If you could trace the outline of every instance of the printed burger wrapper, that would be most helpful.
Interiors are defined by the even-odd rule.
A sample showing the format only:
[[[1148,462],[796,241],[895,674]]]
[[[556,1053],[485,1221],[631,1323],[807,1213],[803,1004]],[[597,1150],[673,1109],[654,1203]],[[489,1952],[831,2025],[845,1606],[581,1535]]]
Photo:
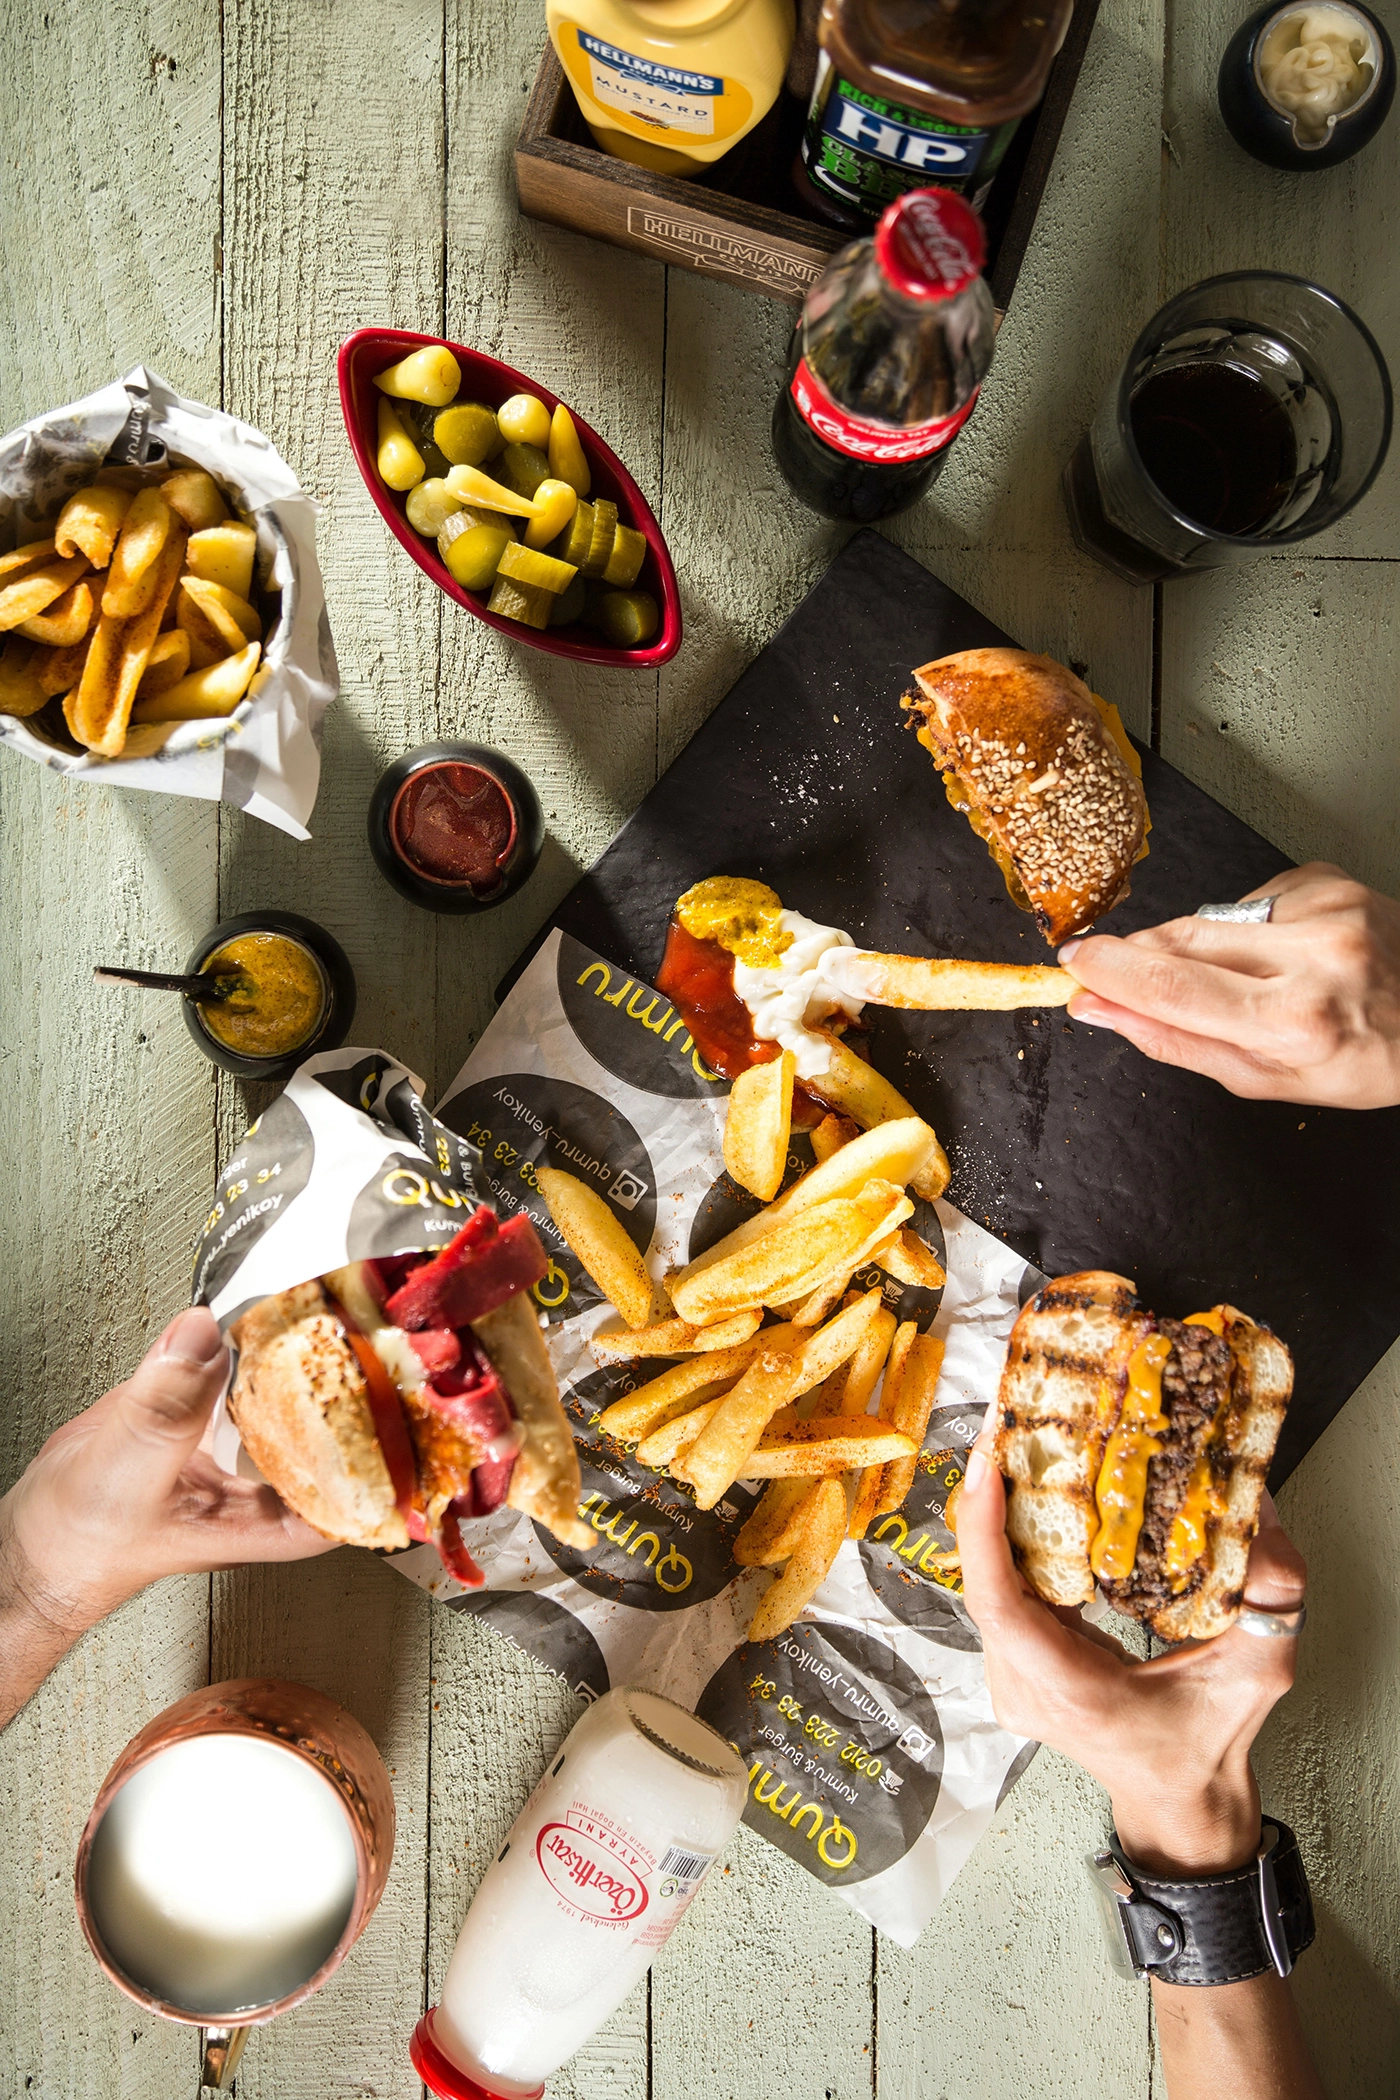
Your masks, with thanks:
[[[791,1630],[751,1644],[745,1630],[773,1571],[737,1569],[731,1544],[766,1484],[739,1481],[711,1512],[599,1432],[600,1410],[665,1367],[654,1361],[599,1369],[587,1345],[596,1327],[618,1323],[553,1226],[535,1182],[539,1164],[564,1168],[607,1197],[659,1280],[759,1207],[724,1175],[721,1146],[728,1083],[708,1072],[665,997],[556,930],[524,971],[432,1118],[414,1076],[382,1054],[350,1049],[308,1060],[226,1167],[197,1255],[195,1289],[226,1325],[256,1299],[356,1258],[443,1244],[482,1193],[503,1218],[527,1210],[551,1257],[535,1294],[582,1464],[582,1512],[597,1542],[580,1552],[506,1508],[462,1528],[486,1587],[464,1591],[428,1546],[393,1555],[396,1566],[451,1609],[472,1611],[591,1700],[613,1685],[644,1685],[696,1711],[735,1744],[751,1773],[746,1821],[903,1946],[912,1945],[1034,1748],[994,1722],[977,1637],[955,1586],[930,1556],[953,1543],[942,1514],[998,1378],[1012,1321],[1040,1273],[947,1203],[919,1204],[912,1221],[948,1270],[942,1292],[908,1288],[875,1269],[857,1280],[947,1344],[936,1403],[912,1490],[900,1512],[875,1519],[864,1542],[845,1542],[828,1579]],[[215,1456],[230,1470],[251,1467],[222,1403],[212,1431]],[[809,1139],[794,1133],[789,1174],[813,1163]]]
[[[265,435],[227,414],[180,397],[157,375],[139,367],[76,403],[42,414],[0,440],[0,552],[32,540],[50,528],[65,500],[103,465],[155,467],[188,462],[209,470],[257,536],[256,577],[264,594],[280,592],[280,612],[272,598],[263,650],[249,693],[230,717],[175,725],[164,738],[139,737],[157,748],[113,760],[63,747],[30,721],[0,715],[0,740],[54,770],[107,784],[225,801],[303,840],[319,783],[321,718],[340,686],[315,549],[315,506]]]

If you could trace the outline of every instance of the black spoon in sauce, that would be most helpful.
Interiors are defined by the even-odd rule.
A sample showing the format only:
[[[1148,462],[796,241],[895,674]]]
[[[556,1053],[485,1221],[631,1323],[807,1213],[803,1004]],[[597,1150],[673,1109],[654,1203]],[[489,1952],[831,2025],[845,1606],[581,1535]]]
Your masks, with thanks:
[[[94,968],[94,980],[98,983],[133,986],[145,989],[183,993],[185,997],[198,1003],[214,1003],[228,998],[233,992],[251,988],[245,976],[237,970],[206,972],[190,975],[98,966]]]

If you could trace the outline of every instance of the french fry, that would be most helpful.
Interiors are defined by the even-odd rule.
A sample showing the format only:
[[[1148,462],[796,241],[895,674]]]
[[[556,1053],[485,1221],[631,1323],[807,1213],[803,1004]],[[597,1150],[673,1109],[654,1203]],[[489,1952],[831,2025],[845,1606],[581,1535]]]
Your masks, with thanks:
[[[55,527],[54,546],[59,555],[69,557],[81,551],[97,569],[107,568],[120,530],[132,500],[132,492],[115,486],[92,484],[77,490],[64,504]]]
[[[75,738],[104,758],[121,754],[138,687],[157,636],[166,603],[175,585],[183,558],[185,538],[184,530],[171,528],[152,563],[152,578],[143,609],[130,619],[112,616],[104,609],[97,623],[79,684],[65,702],[65,717]]]
[[[0,630],[13,630],[43,611],[66,593],[90,567],[87,557],[80,554],[65,560],[55,557],[22,572],[19,576],[0,585]]]
[[[245,696],[258,665],[262,646],[255,641],[240,652],[210,666],[191,671],[168,689],[141,697],[133,710],[132,720],[145,724],[219,718],[231,715]]]
[[[174,627],[186,636],[189,654],[189,669],[198,670],[205,669],[224,660],[247,645],[248,638],[235,629],[237,640],[228,639],[224,623],[211,619],[204,603],[195,593],[217,587],[186,575],[181,577],[174,599]]]
[[[688,1452],[673,1467],[674,1475],[694,1487],[699,1508],[712,1508],[732,1482],[743,1474],[745,1464],[778,1411],[818,1384],[853,1353],[880,1304],[880,1292],[872,1291],[793,1349],[762,1348],[723,1399]]]
[[[865,1414],[873,1391],[885,1364],[898,1324],[894,1314],[882,1306],[872,1318],[865,1333],[847,1365],[839,1402],[839,1412],[855,1416]]]
[[[838,1482],[825,1480],[814,1489],[805,1506],[805,1528],[785,1569],[760,1600],[749,1627],[749,1641],[769,1640],[790,1626],[821,1585],[837,1555],[846,1531],[846,1499]]]
[[[56,549],[55,538],[51,535],[22,544],[0,558],[0,579],[14,581],[35,569],[55,555]]]
[[[129,725],[120,755],[125,759],[145,758],[152,756],[161,749],[177,724]]]
[[[0,650],[0,714],[23,719],[39,711],[50,696],[38,669],[38,661],[43,653],[32,643],[7,635]]]
[[[159,558],[176,530],[176,518],[157,488],[143,488],[133,497],[114,548],[101,603],[103,616],[125,620],[143,613],[152,601],[160,574]],[[180,539],[182,551],[186,537],[181,530]]]
[[[232,521],[192,533],[187,550],[187,568],[190,575],[217,583],[246,601],[251,598],[256,539],[255,528],[240,522]]]
[[[672,1296],[700,1274],[816,1206],[838,1199],[856,1197],[870,1179],[882,1179],[899,1186],[914,1180],[937,1142],[928,1126],[910,1111],[905,1118],[868,1131],[808,1172],[765,1210],[740,1225],[671,1279]]]
[[[630,1328],[643,1329],[650,1320],[653,1286],[640,1253],[608,1202],[576,1177],[551,1167],[538,1168],[537,1181],[556,1227],[593,1282],[614,1305]]]
[[[841,954],[840,979],[843,988],[876,1005],[928,1011],[964,1010],[999,1011],[1035,1006],[1063,1006],[1078,987],[1070,973],[1051,966],[1006,965],[971,961],[918,958],[859,950]]]
[[[732,1556],[739,1566],[771,1565],[788,1558],[794,1550],[805,1527],[803,1504],[807,1502],[818,1483],[810,1478],[775,1479],[767,1488],[733,1542]]]
[[[176,628],[159,633],[152,649],[138,689],[138,699],[167,690],[185,676],[190,664],[190,645],[188,635]]]
[[[817,1162],[821,1163],[858,1135],[858,1126],[848,1118],[832,1112],[827,1114],[809,1134],[810,1140]]]
[[[855,1490],[848,1521],[847,1536],[858,1541],[863,1539],[875,1513],[875,1504],[878,1497],[885,1470],[883,1463],[866,1467],[855,1476]]]
[[[830,1059],[829,1068],[807,1084],[809,1091],[860,1126],[867,1135],[888,1124],[903,1122],[917,1113],[892,1084],[848,1048],[838,1037],[829,1035]],[[941,1145],[930,1130],[930,1144],[924,1161],[911,1173],[901,1178],[909,1181],[917,1194],[932,1202],[944,1192],[951,1178],[951,1168]]]
[[[874,1251],[873,1258],[888,1274],[913,1287],[933,1289],[941,1288],[946,1282],[946,1272],[923,1240],[914,1232],[906,1228],[899,1231]]]
[[[791,1313],[792,1322],[799,1327],[815,1327],[821,1324],[838,1305],[849,1284],[852,1270],[844,1268],[831,1282],[816,1289],[798,1303]]]
[[[902,1374],[889,1420],[912,1441],[912,1452],[887,1463],[875,1506],[876,1516],[900,1507],[913,1483],[917,1455],[932,1413],[945,1347],[943,1340],[927,1335],[916,1335],[905,1355]]]
[[[901,1389],[910,1353],[918,1334],[917,1324],[911,1320],[898,1324],[891,1342],[885,1368],[878,1412],[880,1420],[893,1424],[897,1419]]]
[[[652,1357],[673,1357],[727,1348],[742,1342],[757,1332],[762,1320],[762,1308],[753,1308],[707,1328],[694,1327],[676,1317],[637,1331],[624,1329],[593,1333],[589,1345],[597,1359],[604,1363]]]
[[[659,1470],[669,1466],[689,1449],[713,1414],[720,1401],[720,1394],[661,1425],[638,1443],[635,1455],[640,1463]]]
[[[697,1404],[695,1396],[708,1386],[725,1383],[741,1375],[761,1347],[778,1352],[797,1341],[792,1329],[780,1326],[769,1329],[761,1337],[727,1350],[696,1354],[601,1411],[599,1426],[608,1434],[628,1443],[639,1439]]]
[[[262,638],[263,626],[259,614],[250,601],[217,582],[187,575],[181,578],[181,593],[199,605],[208,621],[217,629],[232,650],[241,648],[249,641]]]
[[[913,1467],[918,1447],[906,1432],[864,1416],[818,1416],[796,1423],[777,1440],[767,1434],[743,1465],[745,1478],[779,1478],[793,1476],[838,1477],[853,1468],[883,1466],[888,1474],[896,1463]]]
[[[16,631],[23,636],[50,647],[68,647],[80,641],[87,635],[97,614],[98,598],[90,579],[83,576],[42,611],[19,623]]]
[[[707,1324],[757,1303],[781,1304],[806,1296],[839,1275],[847,1278],[866,1252],[912,1212],[912,1204],[891,1184],[872,1180],[853,1198],[842,1198],[806,1210],[772,1232],[698,1273],[688,1272],[671,1287],[677,1313],[695,1324]]]
[[[63,648],[39,648],[32,659],[33,667],[45,694],[50,697],[71,692],[80,682],[90,645],[90,637]]]
[[[191,533],[215,527],[229,519],[228,507],[212,476],[200,468],[186,467],[167,477],[160,485],[160,494]]]
[[[792,1094],[795,1075],[795,1057],[785,1050],[776,1060],[752,1067],[740,1074],[731,1087],[723,1140],[723,1162],[731,1178],[766,1203],[776,1195],[782,1181],[790,1135]]]

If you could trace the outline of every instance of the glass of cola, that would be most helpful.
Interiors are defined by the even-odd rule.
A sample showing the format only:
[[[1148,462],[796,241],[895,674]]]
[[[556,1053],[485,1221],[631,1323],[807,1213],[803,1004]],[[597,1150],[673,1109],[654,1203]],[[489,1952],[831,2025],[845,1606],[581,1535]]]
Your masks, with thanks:
[[[1147,323],[1064,472],[1063,489],[1074,537],[1084,550],[1129,582],[1147,583],[1210,568],[1311,537],[1343,517],[1369,489],[1386,455],[1392,420],[1391,384],[1385,362],[1370,331],[1340,298],[1305,280],[1276,272],[1240,272],[1208,279],[1169,302]]]

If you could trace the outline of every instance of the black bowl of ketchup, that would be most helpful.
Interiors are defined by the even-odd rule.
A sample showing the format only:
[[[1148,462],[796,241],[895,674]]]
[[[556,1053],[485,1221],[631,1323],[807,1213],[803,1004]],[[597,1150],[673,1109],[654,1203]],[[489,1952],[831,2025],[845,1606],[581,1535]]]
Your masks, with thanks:
[[[519,890],[537,866],[546,833],[539,798],[525,774],[503,752],[475,744],[446,742],[420,746],[389,767],[378,781],[369,805],[368,826],[370,848],[380,872],[401,895],[423,908],[440,913],[466,913],[491,909]]]

